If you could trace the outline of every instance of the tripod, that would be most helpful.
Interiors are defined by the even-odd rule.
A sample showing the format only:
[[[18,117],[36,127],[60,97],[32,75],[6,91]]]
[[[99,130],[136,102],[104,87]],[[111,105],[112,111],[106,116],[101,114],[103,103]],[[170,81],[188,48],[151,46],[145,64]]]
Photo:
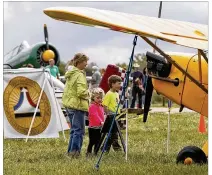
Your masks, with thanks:
[[[116,112],[112,119],[112,122],[110,126],[109,132],[108,132],[106,140],[104,144],[103,149],[96,165],[95,166],[96,169],[99,169],[99,164],[103,155],[104,152],[107,145],[107,143],[110,137],[113,127],[113,126],[116,122],[116,120],[115,119],[118,113],[118,110],[120,106],[121,102],[121,100],[124,101],[125,97],[125,92],[129,82],[129,77],[132,67],[135,46],[137,42],[137,36],[135,36],[133,42],[133,48],[130,59],[128,68],[125,75],[124,83],[122,92],[120,100],[117,107]],[[124,149],[125,151],[127,150],[125,149]]]
[[[102,146],[104,145],[106,141],[105,138],[106,134],[109,133],[110,127],[111,126],[114,115],[108,115],[106,119],[102,129],[101,132],[101,137],[98,145],[96,149],[94,151],[96,155],[101,147]],[[116,119],[111,132],[112,133],[111,136],[114,133],[118,132],[118,134],[120,138],[123,149],[126,154],[126,148],[124,140],[122,135],[120,126],[117,120]],[[126,113],[122,113],[118,116],[120,116],[120,118]],[[105,139],[105,141],[103,145],[102,144]]]

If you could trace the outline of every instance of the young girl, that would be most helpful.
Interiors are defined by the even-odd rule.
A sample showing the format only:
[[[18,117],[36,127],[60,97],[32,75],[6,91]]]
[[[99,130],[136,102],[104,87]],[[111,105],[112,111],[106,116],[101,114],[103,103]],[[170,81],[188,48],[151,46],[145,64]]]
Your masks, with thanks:
[[[95,151],[98,145],[101,135],[101,133],[100,132],[104,122],[104,109],[101,103],[104,95],[104,91],[100,88],[95,88],[91,90],[91,103],[89,107],[89,117],[88,115],[89,122],[89,126],[88,130],[89,134],[89,144],[87,148],[87,152],[86,155],[88,156],[92,153],[92,149],[94,145],[94,151],[95,155],[97,153]]]

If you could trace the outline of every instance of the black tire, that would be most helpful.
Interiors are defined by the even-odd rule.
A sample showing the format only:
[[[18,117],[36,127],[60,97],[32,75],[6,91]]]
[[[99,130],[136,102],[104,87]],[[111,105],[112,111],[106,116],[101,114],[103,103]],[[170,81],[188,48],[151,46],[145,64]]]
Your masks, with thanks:
[[[202,150],[202,149],[199,148],[195,146],[186,146],[188,147],[184,147],[178,154],[176,161],[176,163],[184,163],[184,160],[189,157],[191,158],[194,163],[201,164],[207,163],[207,158],[205,154]]]

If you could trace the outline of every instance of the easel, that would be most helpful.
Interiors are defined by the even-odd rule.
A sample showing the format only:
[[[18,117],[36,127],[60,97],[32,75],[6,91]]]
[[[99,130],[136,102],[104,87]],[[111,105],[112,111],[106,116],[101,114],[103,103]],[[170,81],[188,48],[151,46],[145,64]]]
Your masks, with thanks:
[[[143,114],[143,109],[137,109],[125,108],[127,109],[116,117],[119,119],[115,120],[115,122],[112,131],[111,131],[112,133],[117,131],[119,135],[120,141],[121,139],[121,144],[123,148],[124,152],[126,155],[126,161],[127,159],[127,155],[128,137],[128,114],[135,114],[139,115]],[[104,124],[102,129],[101,132],[101,138],[97,147],[95,151],[94,149],[95,154],[97,154],[99,150],[104,144],[105,138],[106,136],[109,132],[110,127],[112,123],[112,117],[107,117]],[[123,136],[124,135],[122,135],[120,126],[118,122],[121,119],[125,118],[126,115],[126,137],[125,142]],[[126,107],[128,107],[128,98],[126,101]]]
[[[107,117],[103,126],[103,127],[101,131],[101,138],[97,147],[95,151],[94,149],[95,154],[97,154],[100,148],[101,147],[104,140],[106,141],[105,138],[106,134],[108,134],[112,123],[113,118],[111,114],[111,117]],[[118,132],[121,142],[124,152],[126,153],[126,149],[125,142],[122,135],[120,127],[118,121],[121,118],[123,118],[123,115],[126,115],[126,112],[124,112],[117,116],[118,117],[117,121],[115,118],[115,122],[114,124],[111,132],[113,133]]]

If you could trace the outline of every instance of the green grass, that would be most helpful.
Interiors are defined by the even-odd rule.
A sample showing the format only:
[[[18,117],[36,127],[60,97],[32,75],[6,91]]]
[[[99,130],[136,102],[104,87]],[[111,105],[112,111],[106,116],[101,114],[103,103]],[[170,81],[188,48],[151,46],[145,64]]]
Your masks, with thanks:
[[[162,101],[161,103],[152,103],[150,108],[153,107],[165,107],[167,108],[168,107],[168,103],[165,103],[165,106],[163,106],[163,105]],[[178,104],[174,103],[172,103],[172,108],[180,108],[180,106]]]
[[[207,139],[207,135],[198,133],[198,129],[199,115],[194,113],[174,114],[171,115],[171,129],[170,152],[166,153],[167,121],[167,114],[155,113],[150,115],[146,124],[142,124],[142,119],[137,118],[129,119],[129,149],[128,160],[126,163],[123,151],[118,153],[111,151],[108,155],[104,154],[99,171],[94,170],[94,166],[97,161],[97,158],[92,158],[86,159],[85,154],[88,141],[87,129],[84,141],[81,158],[77,159],[70,159],[64,156],[68,143],[64,141],[62,136],[57,139],[29,139],[27,143],[23,140],[18,139],[14,140],[4,140],[4,174],[7,175],[25,174],[36,175],[45,174],[52,175],[56,174],[57,175],[69,174],[74,175],[86,175],[90,174],[107,175],[117,174],[124,175],[182,175],[186,174],[193,175],[204,175],[208,174],[208,165],[198,166],[200,165],[192,165],[188,166],[182,165],[175,165],[176,157],[178,153],[184,146],[193,145],[201,147]],[[67,130],[66,137],[68,138],[69,135]]]

